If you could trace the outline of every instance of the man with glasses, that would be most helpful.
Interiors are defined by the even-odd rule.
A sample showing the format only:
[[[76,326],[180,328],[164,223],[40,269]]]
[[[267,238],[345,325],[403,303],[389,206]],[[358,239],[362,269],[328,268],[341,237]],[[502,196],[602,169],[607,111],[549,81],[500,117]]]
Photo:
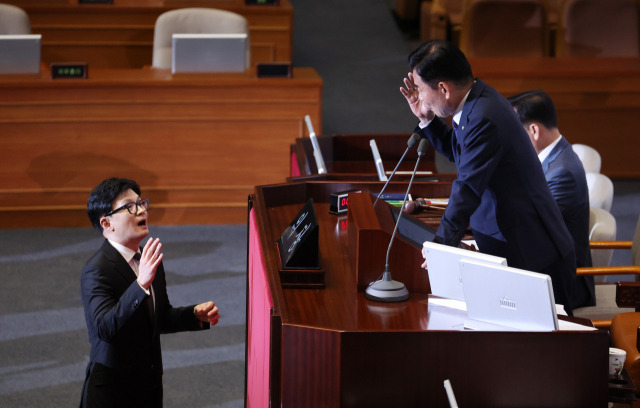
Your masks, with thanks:
[[[82,392],[80,407],[162,407],[162,360],[159,334],[164,333],[202,330],[218,323],[218,309],[212,301],[185,307],[173,307],[168,300],[163,263],[162,245],[158,239],[149,238],[142,250],[139,243],[149,235],[148,224],[149,200],[140,198],[140,188],[134,180],[111,178],[105,180],[92,190],[87,205],[87,213],[92,224],[106,238],[100,249],[92,256],[83,269],[81,279],[81,293],[91,348],[90,359]]]

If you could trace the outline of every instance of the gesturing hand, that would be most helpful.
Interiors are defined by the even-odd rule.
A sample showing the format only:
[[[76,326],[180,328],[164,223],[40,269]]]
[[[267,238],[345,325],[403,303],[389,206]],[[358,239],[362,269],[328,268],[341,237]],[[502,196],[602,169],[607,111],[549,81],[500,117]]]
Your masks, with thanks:
[[[163,256],[161,252],[162,245],[158,239],[149,238],[142,250],[140,262],[138,269],[138,282],[144,289],[148,289],[154,279],[156,273],[157,267],[162,260]]]
[[[213,301],[208,301],[208,302],[197,305],[194,308],[194,314],[197,318],[203,322],[209,322],[212,326],[218,323],[219,315],[219,311],[217,307]]]
[[[430,109],[426,107],[422,100],[418,89],[414,81],[414,77],[413,73],[408,73],[408,76],[404,80],[404,87],[400,87],[401,92],[407,101],[411,110],[416,117],[424,124],[428,123],[435,115]]]

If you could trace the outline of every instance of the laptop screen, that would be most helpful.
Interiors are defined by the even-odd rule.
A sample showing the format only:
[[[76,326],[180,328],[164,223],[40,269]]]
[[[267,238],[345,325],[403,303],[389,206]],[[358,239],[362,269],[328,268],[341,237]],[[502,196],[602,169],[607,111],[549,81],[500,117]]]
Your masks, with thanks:
[[[213,73],[246,72],[248,60],[247,51],[248,43],[246,34],[172,34],[172,73]]]
[[[41,34],[34,34],[32,35],[0,35],[0,74],[36,74],[40,72],[41,56]]]

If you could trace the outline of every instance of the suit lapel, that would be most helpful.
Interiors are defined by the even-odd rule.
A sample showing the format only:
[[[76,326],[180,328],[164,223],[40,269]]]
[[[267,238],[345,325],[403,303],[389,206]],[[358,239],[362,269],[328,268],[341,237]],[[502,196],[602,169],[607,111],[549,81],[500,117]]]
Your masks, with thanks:
[[[130,283],[136,280],[136,276],[130,265],[129,265],[118,251],[105,239],[101,249],[104,253],[109,261],[113,263],[114,269],[126,281]]]

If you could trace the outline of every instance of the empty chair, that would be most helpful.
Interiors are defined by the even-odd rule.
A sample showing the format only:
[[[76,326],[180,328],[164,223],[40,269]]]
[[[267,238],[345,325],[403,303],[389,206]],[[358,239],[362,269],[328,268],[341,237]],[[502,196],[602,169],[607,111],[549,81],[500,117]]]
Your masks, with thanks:
[[[582,162],[586,174],[587,173],[600,173],[601,165],[601,157],[597,150],[587,145],[581,144],[573,144],[572,147],[574,151]]]
[[[635,57],[640,55],[639,35],[640,31],[639,14],[639,5],[637,0],[565,0],[561,10],[559,28],[559,32],[556,38],[556,56],[585,57]]]
[[[629,249],[631,253],[629,265],[621,266],[598,266],[577,268],[577,274],[580,276],[587,276],[628,275],[637,279],[640,274],[640,217],[635,228],[634,236],[632,241],[590,241],[591,250]],[[618,309],[618,306],[629,307],[620,305],[619,298],[614,299],[616,290],[613,285],[601,284],[596,285],[596,306],[576,309],[575,315],[592,319],[596,327],[601,328],[605,328],[611,326],[611,318],[617,314],[625,311]]]
[[[610,212],[611,209],[614,192],[614,187],[612,181],[605,175],[598,173],[587,173],[586,175],[588,190],[589,188],[589,199],[590,207],[600,208]]]
[[[590,209],[589,228],[589,241],[613,241],[616,239],[617,229],[616,221],[612,214],[603,209],[591,207]],[[613,255],[613,249],[599,249],[595,247],[591,249],[592,263],[593,267],[598,267],[609,266]]]
[[[20,8],[12,5],[0,4],[0,35],[14,35],[31,34],[30,20],[26,12]]]
[[[184,8],[166,12],[160,15],[156,21],[155,26],[152,62],[152,68],[170,69],[172,61],[172,34],[249,34],[248,22],[242,15],[223,10],[203,8]],[[247,44],[247,67],[249,66],[250,56],[250,49]]]
[[[548,31],[546,6],[539,0],[467,0],[460,35],[460,47],[467,57],[539,57],[548,55]]]

